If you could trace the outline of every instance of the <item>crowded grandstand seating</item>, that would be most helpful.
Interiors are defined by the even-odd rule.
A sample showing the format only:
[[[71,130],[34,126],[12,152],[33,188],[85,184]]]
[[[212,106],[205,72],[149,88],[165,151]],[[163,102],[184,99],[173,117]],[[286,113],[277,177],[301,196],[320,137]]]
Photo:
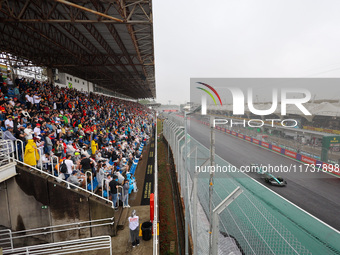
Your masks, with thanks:
[[[151,110],[135,102],[120,99],[92,93],[83,92],[70,88],[60,88],[47,82],[29,81],[22,79],[15,79],[14,88],[9,89],[6,84],[0,84],[1,89],[0,98],[0,124],[3,134],[3,139],[14,140],[17,159],[28,165],[39,167],[61,179],[65,180],[91,191],[100,192],[105,197],[109,197],[107,190],[112,179],[117,180],[120,186],[124,183],[124,179],[128,180],[130,185],[129,193],[137,189],[134,175],[138,164],[142,157],[143,149],[148,140],[153,128],[153,115]]]

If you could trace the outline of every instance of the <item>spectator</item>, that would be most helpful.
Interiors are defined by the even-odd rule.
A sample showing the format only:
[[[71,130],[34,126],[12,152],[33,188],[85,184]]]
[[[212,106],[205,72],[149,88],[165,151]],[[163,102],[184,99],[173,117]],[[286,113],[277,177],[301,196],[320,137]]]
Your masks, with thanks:
[[[78,171],[74,170],[74,172],[73,170],[71,174],[67,179],[67,181],[75,185],[80,186],[81,186],[81,180],[77,178]],[[71,187],[74,188],[74,186]]]
[[[35,106],[37,110],[40,110],[40,106],[41,96],[40,98],[37,94],[37,92],[36,92],[33,97],[33,101]]]
[[[92,155],[96,155],[95,154],[98,148],[98,144],[95,142],[99,139],[96,137],[91,141],[91,147]]]
[[[139,145],[151,129],[153,119],[150,110],[136,103],[89,93],[77,91],[75,89],[61,88],[48,83],[40,83],[34,80],[30,82],[24,79],[15,79],[15,85],[16,89],[13,94],[17,99],[10,100],[0,94],[0,121],[6,122],[7,126],[13,125],[16,138],[22,141],[36,140],[37,144],[31,141],[25,146],[25,154],[29,158],[24,160],[32,165],[36,165],[39,156],[36,152],[37,147],[43,148],[45,153],[50,153],[62,158],[67,155],[67,160],[73,161],[77,169],[81,169],[85,172],[90,171],[97,176],[100,186],[106,174],[111,174],[113,161],[124,171],[128,171],[128,164],[138,153]],[[102,164],[95,167],[100,161],[105,159],[112,164]],[[124,180],[124,176],[116,172],[120,180]],[[79,150],[84,156],[79,160]],[[5,116],[16,116],[14,120]],[[89,157],[91,153],[93,160]],[[40,142],[37,136],[41,137]]]
[[[42,150],[44,146],[44,141],[41,140],[41,136],[35,136],[33,139],[37,146],[37,147],[40,151],[40,153],[44,152]]]
[[[32,109],[31,108],[33,105],[33,96],[32,98],[30,93],[27,93],[25,97],[26,101],[26,105],[28,109]]]
[[[41,124],[39,123],[37,123],[33,131],[34,131],[35,136],[39,136],[41,133],[41,128],[40,130]]]
[[[66,181],[68,177],[72,174],[73,170],[74,163],[73,162],[71,159],[72,156],[71,155],[67,155],[67,158],[65,159],[65,163],[67,167],[67,173],[64,174],[65,176]]]
[[[48,153],[44,153],[41,158],[42,163],[46,163],[50,162],[50,155]]]
[[[129,184],[129,180],[127,179],[124,180],[123,189],[123,208],[128,207],[130,207],[129,203],[128,205],[129,191],[130,186]]]
[[[1,87],[1,91],[6,97],[8,93],[8,91],[7,82],[6,84],[4,81],[2,88]]]
[[[25,148],[24,160],[24,164],[25,163],[31,166],[36,166],[37,164],[37,160],[39,160],[40,159],[38,149],[37,151],[37,147],[35,143],[32,139],[30,139],[27,144]]]
[[[119,165],[120,167],[120,169],[123,173],[128,172],[129,167],[128,166],[126,158],[122,158],[122,160],[121,160]]]
[[[136,210],[133,210],[130,217],[128,219],[129,222],[130,236],[132,244],[133,247],[138,246],[140,241],[139,240],[139,216],[136,215]]]
[[[112,179],[109,184],[110,189],[110,193],[112,197],[113,207],[114,205],[115,210],[118,210],[118,205],[116,205],[117,201],[118,193],[118,183],[116,179],[118,178],[114,175]]]
[[[92,173],[92,168],[93,162],[88,158],[84,155],[81,156],[80,166],[79,164],[79,169],[82,169],[83,173],[89,172],[88,171]]]
[[[19,86],[17,84],[14,89],[14,96],[17,98],[19,98],[20,94],[19,90]]]
[[[6,120],[5,122],[5,126],[6,130],[8,127],[12,127],[13,129],[14,125],[13,122],[13,117],[10,115],[8,115]]]
[[[54,148],[55,152],[55,155],[59,157],[61,157],[63,150],[64,150],[63,145],[60,140],[57,139],[55,145],[55,150]]]
[[[13,127],[8,127],[8,128],[3,134],[3,138],[4,140],[8,140],[15,141],[16,139],[14,135],[13,134]],[[14,144],[12,142],[12,144],[8,146],[10,146],[9,151],[9,153],[11,153],[15,151]]]
[[[98,183],[98,187],[100,188],[102,187],[102,183],[104,179],[105,175],[104,168],[103,169],[103,164],[101,163],[99,163],[97,167],[96,175]]]
[[[4,74],[0,73],[0,89],[2,90],[3,85],[4,81],[3,77],[1,76]]]
[[[50,154],[48,153],[43,153],[41,157],[41,161],[43,165],[42,164],[43,169],[48,170],[50,173],[51,171],[51,161]]]
[[[20,124],[17,124],[16,128],[14,130],[14,134],[16,139],[22,141],[17,143],[17,148],[16,148],[18,151],[19,160],[21,161],[24,159],[22,158],[23,146],[24,146],[26,141],[25,138],[26,134],[24,132],[24,126]]]

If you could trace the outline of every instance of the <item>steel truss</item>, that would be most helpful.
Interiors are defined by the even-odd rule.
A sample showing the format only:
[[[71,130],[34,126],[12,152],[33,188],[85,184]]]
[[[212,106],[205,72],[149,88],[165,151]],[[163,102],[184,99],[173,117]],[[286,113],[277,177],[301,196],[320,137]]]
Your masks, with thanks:
[[[104,0],[100,1],[92,0],[67,1],[63,0],[0,0],[0,51],[6,52],[34,65],[57,68],[62,72],[66,72],[111,90],[115,90],[134,98],[156,97],[155,85],[154,54],[152,12],[152,0]]]

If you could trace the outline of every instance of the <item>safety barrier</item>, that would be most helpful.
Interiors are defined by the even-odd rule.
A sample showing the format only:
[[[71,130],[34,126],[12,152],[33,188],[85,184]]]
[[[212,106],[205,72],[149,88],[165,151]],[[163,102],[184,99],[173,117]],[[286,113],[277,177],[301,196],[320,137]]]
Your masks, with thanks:
[[[24,247],[6,250],[2,251],[4,255],[27,255],[50,254],[68,254],[84,252],[91,252],[99,250],[105,250],[110,249],[108,254],[112,255],[112,245],[110,236],[97,236],[99,237],[94,237],[74,240],[38,245]]]
[[[12,232],[10,229],[2,229],[4,230],[0,230],[0,247],[4,248],[2,249],[4,250],[9,249],[13,249],[13,245]]]
[[[220,224],[220,231],[219,240],[224,240],[227,244],[227,238],[232,237],[234,241],[228,242],[228,245],[222,245],[221,241],[218,248],[221,255],[225,254],[227,250],[236,254],[310,254],[340,254],[339,244],[335,241],[339,238],[339,233],[269,190],[257,182],[241,173],[233,175],[224,172],[222,176],[214,176],[212,202],[214,208],[228,196],[239,185],[244,192],[218,217]],[[184,201],[189,201],[185,204],[189,210],[189,224],[192,235],[195,254],[209,254],[209,186],[209,171],[203,172],[196,171],[197,167],[204,167],[209,165],[210,151],[189,135],[185,145],[183,118],[171,114],[164,122],[163,135],[168,142],[173,154],[181,192]],[[215,162],[221,166],[231,166],[227,162],[216,155]],[[240,137],[237,133],[230,134],[247,140],[246,136]],[[187,172],[187,180],[185,177]]]
[[[158,171],[157,152],[158,142],[157,125],[155,128],[155,145],[154,172],[154,206],[153,225],[153,255],[158,255],[159,253],[159,249],[158,230],[158,182]],[[157,120],[157,116],[156,115],[155,120]]]
[[[61,179],[60,176],[60,165],[58,157],[53,155],[50,159],[50,162],[44,163],[42,162],[43,148],[38,148],[39,159],[36,166],[31,166],[27,164],[23,163],[24,153],[24,149],[23,142],[20,140],[13,141],[0,139],[0,165],[15,161],[22,164],[30,167],[49,176],[55,178],[59,182],[66,183],[68,190],[70,187],[77,188],[84,191],[89,192],[93,195],[100,197],[94,193],[95,190],[98,185],[97,179],[93,175],[90,171],[86,173],[85,184],[85,189]],[[140,157],[136,157],[133,162],[128,178],[131,187],[129,193],[133,190],[137,191],[137,184],[134,175],[137,165],[139,161]],[[108,199],[109,197],[108,192],[103,190],[101,198],[105,198],[106,202],[112,203],[112,201]],[[141,156],[145,142],[147,141],[143,140],[139,147],[138,152]],[[51,165],[51,174],[45,171],[43,165],[46,164]],[[91,182],[88,183],[87,179],[87,175],[90,175]],[[13,154],[15,151],[15,156],[10,154]],[[56,164],[58,167],[55,168]],[[20,146],[20,150],[18,149]],[[13,148],[17,148],[16,150]],[[56,169],[56,175],[55,171]]]
[[[106,226],[110,225],[113,226],[114,222],[114,217],[110,218],[106,218],[88,221],[82,221],[78,222],[59,225],[42,227],[33,229],[28,229],[20,231],[12,231],[8,229],[2,230],[0,232],[0,246],[3,247],[3,250],[14,250],[13,241],[20,239],[25,239],[29,237],[34,237],[45,236],[49,234],[57,233],[62,232],[66,232],[76,230]]]
[[[10,163],[15,162],[14,155],[13,156],[15,149],[14,151],[14,146],[12,141],[8,140],[5,140],[1,139],[0,142],[0,166],[2,166]]]
[[[55,176],[53,166],[52,169],[52,173],[43,170],[42,166],[41,157],[40,157],[39,161],[40,163],[36,166],[32,166],[25,163],[15,158],[14,152],[13,148],[16,141],[5,140],[1,139],[0,142],[0,164],[7,164],[11,162],[16,162],[39,172],[56,180],[57,182],[65,184],[65,185],[69,190],[72,186],[74,189],[77,189],[87,193],[91,195],[101,199],[110,204],[112,204],[111,205],[113,209],[113,204],[111,200],[105,198],[92,192],[87,190],[87,186],[85,189],[78,186],[60,178],[59,176],[60,174],[59,167],[58,170],[58,176]],[[51,165],[54,166],[54,159],[58,157],[52,157],[51,160]],[[38,150],[39,155],[42,155],[42,150]],[[93,185],[93,180],[91,180],[91,188]],[[59,164],[59,162],[56,163]]]

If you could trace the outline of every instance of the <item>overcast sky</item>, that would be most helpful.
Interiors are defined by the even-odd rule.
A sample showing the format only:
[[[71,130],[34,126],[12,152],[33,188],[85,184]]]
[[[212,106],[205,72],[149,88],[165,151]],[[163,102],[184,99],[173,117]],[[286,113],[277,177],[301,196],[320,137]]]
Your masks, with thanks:
[[[170,99],[172,104],[179,104],[190,100],[190,78],[201,77],[340,77],[340,1],[336,0],[203,0],[174,0],[170,1],[154,0],[153,6],[157,101],[167,105]],[[334,92],[340,95],[340,90],[338,86]]]

